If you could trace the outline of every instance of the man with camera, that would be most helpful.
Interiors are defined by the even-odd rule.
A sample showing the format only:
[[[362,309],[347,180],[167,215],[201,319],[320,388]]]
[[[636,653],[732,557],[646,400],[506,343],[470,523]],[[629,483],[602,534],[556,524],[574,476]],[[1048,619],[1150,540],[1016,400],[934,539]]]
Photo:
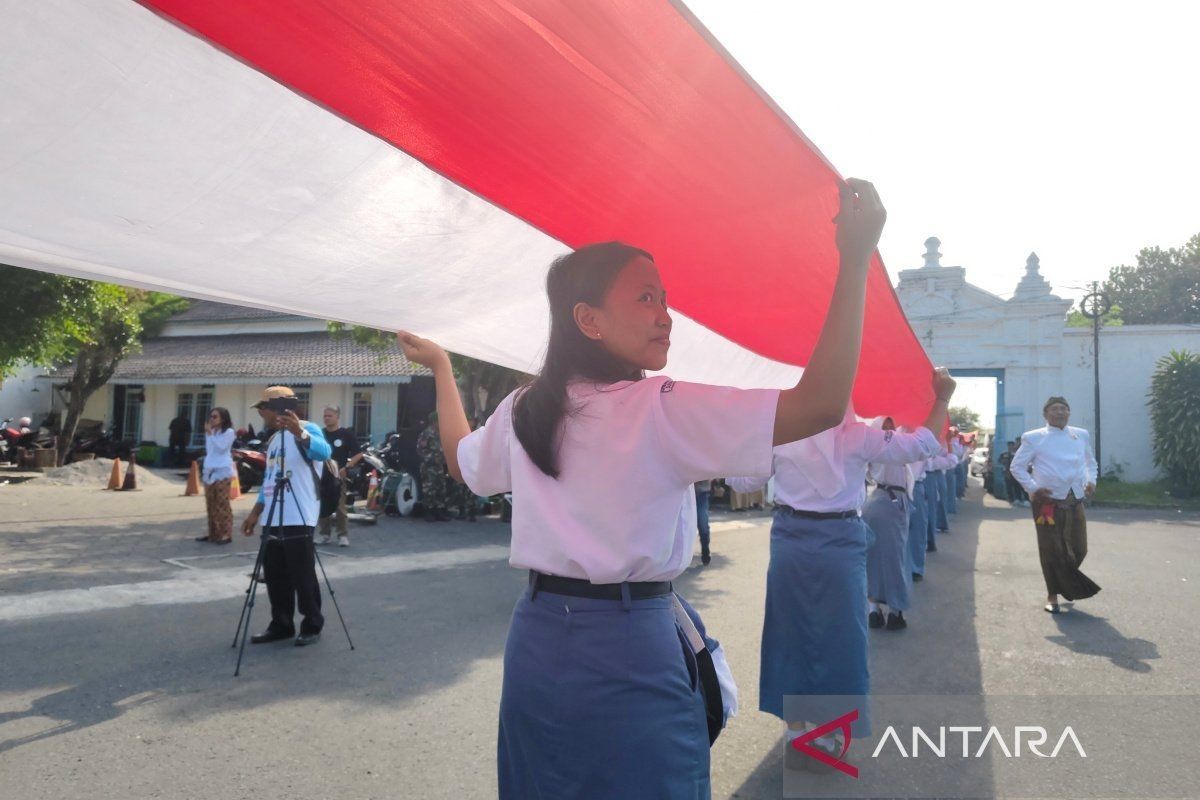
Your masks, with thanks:
[[[267,445],[267,464],[258,500],[242,527],[243,536],[251,536],[266,508],[267,516],[264,525],[263,573],[271,608],[271,621],[265,631],[252,637],[250,642],[257,644],[292,638],[295,634],[294,615],[297,604],[303,618],[295,646],[305,646],[318,642],[323,623],[319,583],[316,574],[313,536],[320,508],[319,490],[320,474],[332,451],[319,425],[297,417],[298,402],[292,389],[282,386],[266,388],[255,405],[267,429],[275,430]]]

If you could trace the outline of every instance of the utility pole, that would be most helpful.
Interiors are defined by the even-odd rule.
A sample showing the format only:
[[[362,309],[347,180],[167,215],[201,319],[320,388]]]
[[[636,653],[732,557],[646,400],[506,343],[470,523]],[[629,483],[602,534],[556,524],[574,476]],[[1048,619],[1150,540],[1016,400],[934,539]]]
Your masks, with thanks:
[[[1111,308],[1111,302],[1107,294],[1100,291],[1098,282],[1092,281],[1092,292],[1084,297],[1080,305],[1081,313],[1092,320],[1093,326],[1094,373],[1095,447],[1095,455],[1098,467],[1098,473],[1102,471],[1101,426],[1100,365],[1100,331],[1102,318]]]

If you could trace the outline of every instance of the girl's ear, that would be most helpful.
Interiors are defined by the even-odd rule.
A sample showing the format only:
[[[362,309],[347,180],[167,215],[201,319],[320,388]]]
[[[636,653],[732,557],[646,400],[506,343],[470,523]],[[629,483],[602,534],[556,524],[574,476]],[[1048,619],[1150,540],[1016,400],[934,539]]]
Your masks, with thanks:
[[[573,307],[573,317],[576,324],[583,334],[590,339],[599,340],[602,335],[600,330],[598,317],[600,312],[585,302],[580,302]]]

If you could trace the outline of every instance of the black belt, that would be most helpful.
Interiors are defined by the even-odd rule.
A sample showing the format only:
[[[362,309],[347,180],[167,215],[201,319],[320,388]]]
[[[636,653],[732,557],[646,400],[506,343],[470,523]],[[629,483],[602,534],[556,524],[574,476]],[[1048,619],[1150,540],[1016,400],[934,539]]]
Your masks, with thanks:
[[[855,518],[859,516],[858,510],[853,510],[830,512],[819,512],[793,508],[784,504],[776,502],[776,508],[792,515],[808,519],[823,520]]]
[[[876,488],[887,491],[897,491],[907,493],[907,488],[902,486],[891,485],[883,484],[876,484]]]
[[[671,581],[617,583],[613,584],[595,584],[585,580],[547,575],[530,569],[529,576],[529,583],[533,588],[533,594],[544,592],[580,598],[622,600],[622,585],[628,585],[630,599],[645,599],[673,594],[673,585]]]

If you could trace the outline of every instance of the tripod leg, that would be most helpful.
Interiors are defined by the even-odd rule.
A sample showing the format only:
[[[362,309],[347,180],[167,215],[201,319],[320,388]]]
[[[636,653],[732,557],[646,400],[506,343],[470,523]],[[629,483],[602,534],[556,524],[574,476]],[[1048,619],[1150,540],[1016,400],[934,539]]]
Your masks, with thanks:
[[[246,591],[246,599],[245,599],[233,641],[230,648],[236,647],[244,624],[248,627],[249,621],[247,612],[251,602],[251,596],[253,588],[258,581],[264,553],[265,543],[265,534],[260,541],[260,546],[252,574],[251,578],[251,582]]]
[[[246,642],[249,636],[250,624],[250,619],[254,605],[257,590],[258,580],[254,577],[250,588],[247,603],[248,602],[244,627],[242,631],[241,643],[235,668],[234,677],[238,677],[240,673],[240,666],[243,659]]]
[[[342,615],[333,590],[319,555],[314,545],[314,553],[318,566],[320,567],[323,578],[341,624],[347,637],[347,640],[351,650],[355,649],[346,624]]]

